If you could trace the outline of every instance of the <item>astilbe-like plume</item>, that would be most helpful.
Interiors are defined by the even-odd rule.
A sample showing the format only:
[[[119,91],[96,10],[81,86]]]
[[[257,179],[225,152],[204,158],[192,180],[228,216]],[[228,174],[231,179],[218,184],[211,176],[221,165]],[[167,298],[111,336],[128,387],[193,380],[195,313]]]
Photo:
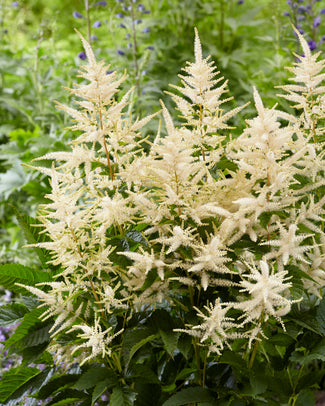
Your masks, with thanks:
[[[314,115],[309,115],[307,128],[293,115],[282,112],[275,107],[266,109],[258,92],[254,87],[254,100],[258,116],[247,121],[247,126],[238,138],[225,145],[224,131],[232,129],[227,123],[242,107],[225,112],[221,106],[227,99],[220,97],[226,92],[227,82],[217,79],[213,63],[203,58],[199,36],[195,29],[195,62],[188,64],[181,79],[183,87],[173,86],[183,96],[171,95],[185,120],[178,128],[162,102],[162,111],[166,129],[165,137],[159,131],[147,155],[141,148],[142,141],[138,130],[150,120],[151,116],[134,122],[124,112],[130,92],[119,100],[117,92],[125,77],[117,78],[117,73],[105,74],[108,68],[103,62],[97,63],[90,45],[81,37],[89,61],[79,76],[88,82],[69,91],[81,99],[78,110],[59,104],[59,108],[70,114],[76,123],[71,130],[82,132],[71,143],[71,152],[50,153],[40,158],[54,161],[51,168],[37,168],[50,176],[52,191],[46,197],[51,201],[44,205],[39,215],[48,239],[36,245],[52,252],[51,264],[59,267],[55,282],[44,286],[45,292],[37,287],[25,287],[47,307],[42,318],[54,317],[52,349],[67,362],[75,357],[81,363],[100,357],[110,357],[116,336],[123,333],[108,323],[112,314],[123,314],[123,328],[129,315],[145,306],[153,310],[158,306],[176,307],[182,321],[186,319],[188,311],[196,310],[198,323],[178,330],[189,334],[218,354],[236,338],[247,338],[249,348],[251,343],[264,337],[264,326],[268,323],[278,323],[285,328],[282,318],[291,310],[290,290],[294,284],[290,279],[292,267],[300,267],[306,274],[303,283],[308,292],[320,297],[325,278],[323,255],[325,238],[323,230],[324,202],[321,191],[324,181],[324,161],[322,152],[315,140],[320,133],[316,128],[309,129]],[[312,87],[318,85],[320,63],[307,51],[295,71],[304,82],[307,73],[316,72],[318,79],[308,84],[309,88],[283,87],[293,95],[301,91],[300,104],[308,114]],[[75,336],[75,342],[62,347],[55,339],[67,331]],[[223,156],[231,167],[218,167]],[[199,300],[201,294],[210,299],[202,304]],[[322,97],[321,87],[317,87],[317,97]],[[220,300],[226,291],[228,300]],[[317,169],[309,164],[311,158]]]
[[[228,92],[227,85],[227,81],[222,82],[224,78],[216,76],[221,72],[216,72],[216,68],[213,61],[209,61],[210,57],[203,58],[201,44],[197,29],[195,29],[195,40],[194,44],[195,62],[186,64],[188,65],[182,70],[188,75],[178,75],[182,80],[182,86],[171,86],[183,95],[181,96],[169,92],[182,116],[186,121],[185,125],[192,131],[188,136],[188,142],[197,147],[203,160],[213,165],[218,162],[223,151],[222,142],[225,137],[220,133],[223,130],[232,128],[227,122],[241,110],[245,107],[243,106],[225,112],[222,105],[233,98],[231,97],[223,99],[221,96]]]
[[[41,207],[39,218],[43,224],[48,240],[34,245],[50,251],[52,256],[51,263],[60,269],[55,278],[60,278],[45,295],[40,289],[26,287],[48,307],[42,318],[55,316],[56,320],[52,330],[53,340],[65,330],[75,331],[78,326],[84,333],[78,336],[83,342],[67,351],[69,357],[81,348],[92,348],[87,360],[96,357],[101,351],[103,355],[109,355],[110,351],[106,347],[120,331],[115,333],[110,325],[102,331],[98,320],[105,321],[112,309],[125,309],[126,305],[127,293],[120,282],[124,271],[110,259],[114,250],[109,237],[115,237],[131,224],[136,211],[126,193],[121,194],[119,188],[124,181],[119,172],[134,159],[133,155],[140,149],[137,139],[141,139],[137,132],[151,117],[132,123],[130,117],[123,112],[128,103],[129,91],[119,102],[117,97],[118,87],[126,78],[125,74],[118,79],[116,71],[107,75],[108,67],[102,62],[97,63],[93,51],[85,39],[80,35],[89,63],[81,68],[80,77],[87,82],[70,89],[70,93],[83,100],[77,102],[79,110],[58,103],[58,107],[72,116],[76,123],[71,129],[82,133],[71,142],[71,152],[50,153],[40,158],[54,161],[51,168],[36,168],[50,176],[52,192],[45,197],[51,201]],[[85,293],[92,305],[86,308],[82,305]],[[103,335],[106,348],[96,344]],[[82,307],[83,321],[79,319]],[[79,321],[77,327],[71,325]],[[54,340],[52,346],[56,348]]]

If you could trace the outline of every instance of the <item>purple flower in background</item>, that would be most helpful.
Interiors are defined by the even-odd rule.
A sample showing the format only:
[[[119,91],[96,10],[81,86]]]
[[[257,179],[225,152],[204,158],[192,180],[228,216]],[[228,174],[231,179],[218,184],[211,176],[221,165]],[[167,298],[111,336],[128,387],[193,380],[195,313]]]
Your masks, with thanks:
[[[5,293],[2,298],[3,298],[5,302],[9,302],[10,301],[12,296],[12,292],[11,292],[7,290],[5,290]]]
[[[291,0],[287,0],[287,4],[291,6],[292,4]]]
[[[78,11],[74,11],[73,13],[73,17],[77,19],[79,19],[84,18],[82,14],[79,12]]]
[[[298,13],[305,13],[307,10],[305,6],[301,5],[297,7],[299,8],[297,9]]]
[[[150,28],[144,28],[142,31],[142,33],[149,33],[150,32]]]
[[[115,71],[113,70],[107,70],[106,73],[106,75],[109,75],[113,73]]]
[[[141,2],[137,7],[139,11],[144,11],[145,9],[145,7]]]
[[[150,50],[154,50],[154,47],[152,46],[147,46],[146,49]]]
[[[86,52],[80,52],[78,55],[78,57],[82,60],[86,60],[87,58],[86,54],[84,53]]]
[[[130,41],[127,45],[127,46],[129,49],[132,48],[133,45]]]
[[[315,50],[317,47],[317,45],[315,41],[311,40],[307,42],[309,43],[308,44],[311,51]]]
[[[320,16],[319,16],[315,17],[315,18],[313,22],[313,26],[314,28],[318,27],[321,23],[321,19]]]
[[[150,14],[150,11],[149,10],[145,10],[141,13],[146,14]]]
[[[141,75],[145,76],[147,74],[147,70],[143,70],[141,73]]]
[[[107,5],[107,1],[103,0],[101,1],[99,1],[94,4],[94,6],[106,6]]]
[[[240,5],[244,3],[244,0],[238,0],[237,3],[237,5]]]
[[[90,38],[91,41],[97,41],[98,39],[97,35],[91,35]]]
[[[94,28],[98,28],[101,27],[102,23],[101,25],[101,21],[97,20],[99,21],[95,21],[93,25]]]
[[[125,52],[124,51],[119,49],[118,51],[117,49],[117,54],[120,55],[125,55]]]
[[[325,14],[325,8],[321,10],[320,13],[321,14]]]
[[[142,21],[141,19],[138,19],[134,21],[135,24],[139,24],[143,22]]]
[[[102,394],[104,395],[101,395],[101,400],[104,401],[108,401],[109,399],[107,395],[106,394]]]
[[[126,26],[122,23],[121,23],[117,25],[119,26],[117,27],[124,28],[125,30]]]
[[[289,17],[290,15],[290,13],[289,12],[285,12],[284,11],[283,16],[285,16]]]
[[[124,14],[121,12],[120,12],[116,14],[116,17],[119,18],[124,18]]]
[[[19,5],[18,1],[13,1],[15,2],[12,2],[11,6],[14,7],[18,7]]]

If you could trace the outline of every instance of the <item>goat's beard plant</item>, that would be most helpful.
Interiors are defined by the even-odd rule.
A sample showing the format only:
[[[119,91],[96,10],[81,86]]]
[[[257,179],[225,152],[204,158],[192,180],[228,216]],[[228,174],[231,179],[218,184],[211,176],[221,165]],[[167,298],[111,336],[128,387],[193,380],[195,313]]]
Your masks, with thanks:
[[[226,398],[234,391],[228,381],[229,391],[208,380],[214,366],[233,362],[230,354],[237,353],[236,363],[251,367],[269,363],[266,347],[271,336],[285,330],[289,320],[292,341],[300,332],[293,328],[292,310],[321,299],[325,281],[324,189],[323,129],[322,124],[324,113],[323,61],[317,61],[318,54],[312,55],[304,38],[297,32],[304,54],[291,70],[295,84],[282,86],[286,93],[280,96],[292,101],[301,113],[299,117],[264,106],[258,91],[254,88],[254,99],[257,112],[237,139],[232,139],[228,121],[244,107],[225,112],[227,84],[216,72],[213,62],[203,58],[197,31],[195,37],[195,62],[188,64],[172,97],[184,123],[177,128],[163,103],[162,108],[167,134],[163,138],[159,132],[153,142],[142,139],[139,131],[153,116],[133,121],[126,111],[130,92],[118,100],[118,88],[126,76],[118,78],[116,73],[107,74],[108,67],[103,62],[97,63],[90,45],[81,37],[88,61],[80,75],[86,82],[70,90],[79,100],[77,109],[58,104],[59,108],[71,115],[76,123],[71,129],[79,133],[71,143],[71,152],[50,153],[40,158],[54,161],[51,168],[39,167],[40,171],[49,175],[52,192],[46,196],[50,203],[42,205],[38,218],[47,237],[34,245],[51,253],[50,267],[54,276],[51,281],[22,287],[38,298],[44,310],[40,318],[44,321],[52,320],[49,349],[59,363],[83,365],[96,362],[114,373],[97,397],[107,389],[113,406],[118,389],[129,399],[129,404],[141,405],[145,384],[166,385],[156,392],[155,406],[161,404],[172,395],[193,386],[207,387],[215,398]],[[173,381],[169,382],[165,375],[172,362],[179,363]],[[207,393],[200,392],[201,399],[193,392],[192,402],[206,399]],[[144,144],[150,145],[150,153],[145,153]]]

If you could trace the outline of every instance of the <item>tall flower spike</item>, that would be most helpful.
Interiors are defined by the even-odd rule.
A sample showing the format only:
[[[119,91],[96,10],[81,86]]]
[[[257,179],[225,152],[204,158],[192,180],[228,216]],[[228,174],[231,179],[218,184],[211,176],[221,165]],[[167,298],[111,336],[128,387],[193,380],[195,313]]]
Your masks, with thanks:
[[[221,99],[222,95],[227,92],[227,80],[220,85],[216,86],[218,83],[223,81],[223,77],[215,79],[219,72],[216,72],[213,61],[209,61],[210,56],[204,59],[202,56],[202,49],[197,29],[195,27],[195,39],[194,43],[195,63],[190,63],[183,69],[187,75],[179,75],[182,81],[183,87],[171,85],[174,89],[180,92],[183,96],[176,95],[168,92],[176,104],[191,131],[191,135],[192,145],[200,148],[202,153],[202,157],[204,161],[218,161],[221,153],[221,143],[224,138],[221,134],[216,134],[219,130],[232,128],[226,122],[241,110],[244,106],[232,110],[226,113],[220,106],[224,103],[232,99],[232,97]]]
[[[96,65],[96,62],[94,54],[92,49],[89,43],[88,43],[77,29],[75,29],[76,32],[80,38],[82,42],[88,60],[91,65]]]
[[[293,67],[286,68],[295,76],[290,79],[298,84],[279,86],[277,87],[284,90],[289,94],[279,94],[278,96],[286,99],[292,102],[296,103],[293,107],[297,109],[303,109],[305,122],[303,124],[312,130],[314,137],[316,130],[316,125],[318,113],[324,113],[324,98],[325,86],[319,86],[321,82],[325,79],[325,73],[322,72],[325,66],[325,60],[316,61],[321,53],[320,51],[314,54],[311,53],[308,43],[296,28],[293,28],[300,42],[304,55],[295,55],[299,62],[295,63]]]

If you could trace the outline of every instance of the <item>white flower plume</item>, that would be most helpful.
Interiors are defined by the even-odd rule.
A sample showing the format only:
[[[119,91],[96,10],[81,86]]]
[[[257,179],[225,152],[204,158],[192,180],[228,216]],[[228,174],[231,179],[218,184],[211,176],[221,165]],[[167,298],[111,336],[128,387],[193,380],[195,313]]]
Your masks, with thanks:
[[[241,292],[247,292],[250,296],[249,300],[246,298],[239,302],[234,303],[233,307],[244,311],[244,324],[253,321],[259,325],[270,317],[274,317],[284,327],[281,318],[291,310],[291,303],[295,302],[286,298],[285,292],[291,287],[291,283],[286,281],[290,278],[285,270],[276,273],[272,272],[270,273],[268,264],[264,261],[260,261],[258,270],[255,265],[248,265],[250,273],[240,275],[244,278],[240,281]]]

